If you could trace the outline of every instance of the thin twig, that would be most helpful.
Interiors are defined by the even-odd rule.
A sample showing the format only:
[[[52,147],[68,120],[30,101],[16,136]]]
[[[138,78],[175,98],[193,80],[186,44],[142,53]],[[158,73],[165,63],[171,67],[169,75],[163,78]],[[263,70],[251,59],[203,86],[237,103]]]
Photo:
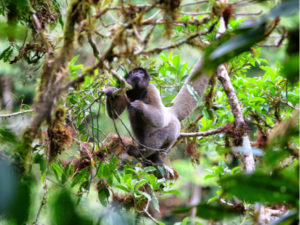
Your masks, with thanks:
[[[180,12],[180,14],[185,15],[190,15],[194,16],[201,15],[208,15],[212,13],[210,12]]]
[[[143,210],[143,211],[151,220],[157,224],[158,224],[158,221],[148,212],[149,204],[150,201],[148,199],[147,202],[146,206]]]
[[[145,22],[153,20],[161,11],[160,9],[158,10],[151,16],[143,21],[144,24]]]
[[[259,2],[254,0],[250,1],[246,0],[242,0],[237,2],[236,2],[232,4],[232,5],[236,7],[247,6],[251,5],[256,4]]]
[[[35,13],[32,8],[33,14],[32,12],[32,17],[37,30],[41,36],[44,43],[47,47],[49,53],[53,52],[53,48],[50,42],[49,41],[46,36],[47,36],[44,32],[44,30],[43,30],[40,22],[37,16],[36,17],[36,13]],[[29,2],[28,0],[27,2]]]
[[[38,225],[38,220],[43,207],[46,205],[47,196],[48,190],[48,186],[47,182],[48,176],[48,172],[49,168],[48,167],[48,162],[46,168],[45,174],[46,173],[44,180],[43,189],[43,193],[42,200],[37,213],[36,216],[35,220],[33,224],[34,225]]]
[[[176,20],[172,21],[172,24],[175,25],[181,25],[185,26],[190,24],[193,25],[201,25],[209,21],[210,19],[209,17],[205,17],[201,19],[185,20]],[[141,25],[156,25],[165,24],[165,21],[163,19],[160,19],[156,20],[151,20],[142,22]]]
[[[141,48],[134,53],[135,55],[139,55],[146,47],[150,39],[150,37],[153,32],[155,28],[155,25],[154,25],[150,28],[152,29],[148,32],[143,41],[143,44]]]
[[[158,224],[158,221],[146,210],[144,210],[144,211],[149,218],[154,222],[157,224]]]
[[[147,55],[156,54],[161,52],[165,50],[176,48],[182,45],[187,43],[195,38],[196,38],[203,35],[207,33],[208,32],[203,32],[205,33],[198,33],[194,34],[183,40],[178,42],[178,43],[173,44],[166,46],[156,48],[145,51],[140,52],[140,51],[135,52],[134,55],[138,55],[140,54]]]
[[[27,113],[34,112],[34,110],[30,109],[32,110],[26,110],[22,111],[9,114],[6,114],[0,115],[0,118],[3,118],[15,116]]]
[[[136,37],[139,42],[142,43],[143,41],[143,39],[142,39],[140,34],[136,26],[134,24],[133,26],[133,30]]]
[[[183,7],[190,6],[198,4],[207,3],[210,1],[206,0],[200,0],[202,1],[197,1],[189,3],[181,4],[180,7]]]
[[[260,11],[252,13],[233,13],[234,16],[254,16],[261,15],[263,12],[263,10],[260,10]]]

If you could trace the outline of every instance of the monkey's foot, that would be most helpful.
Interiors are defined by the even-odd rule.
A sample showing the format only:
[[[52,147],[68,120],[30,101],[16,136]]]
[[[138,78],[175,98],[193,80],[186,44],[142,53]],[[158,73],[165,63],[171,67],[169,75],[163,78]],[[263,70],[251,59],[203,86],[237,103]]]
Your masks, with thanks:
[[[129,145],[125,147],[125,150],[127,154],[136,158],[140,156],[139,150],[137,146],[131,145]]]

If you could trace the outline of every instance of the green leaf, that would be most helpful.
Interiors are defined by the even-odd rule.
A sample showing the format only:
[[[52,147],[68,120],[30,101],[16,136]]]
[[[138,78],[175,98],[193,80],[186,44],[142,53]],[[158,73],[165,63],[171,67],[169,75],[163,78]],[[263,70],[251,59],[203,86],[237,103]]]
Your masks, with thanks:
[[[73,64],[78,60],[79,56],[75,56],[70,60],[69,64],[71,65],[75,65]]]
[[[176,207],[172,212],[174,214],[185,214],[190,212],[192,208],[195,208],[191,206],[178,206],[180,207]]]
[[[180,222],[173,224],[176,225],[187,225],[191,223],[190,219],[191,218],[187,217],[183,219],[181,223]]]
[[[110,195],[109,190],[104,186],[103,186],[99,189],[98,193],[98,197],[102,205],[106,207],[108,204],[108,199]]]
[[[134,185],[134,190],[138,190],[138,188],[142,186],[146,183],[147,183],[147,180],[145,179],[143,179],[139,181]]]
[[[129,193],[130,191],[128,188],[123,185],[116,185],[116,187],[124,191]]]
[[[175,194],[179,196],[181,195],[180,191],[174,189],[172,190],[167,190],[162,193],[169,194]]]
[[[55,163],[52,164],[52,167],[57,176],[57,178],[62,176],[63,172],[63,170],[59,164],[55,162]]]
[[[70,165],[69,163],[68,165],[66,165],[61,176],[61,181],[63,185],[66,181],[67,181],[69,173]]]
[[[285,159],[290,156],[292,152],[288,149],[283,149],[277,150],[270,149],[265,151],[265,156],[264,154],[263,160],[265,167],[274,168],[280,165],[280,161],[281,162]]]
[[[110,176],[111,172],[114,172],[110,170],[110,165],[108,164],[104,164],[103,171],[103,176],[107,178]]]
[[[283,68],[283,72],[284,76],[286,76],[288,80],[289,81],[293,83],[294,83],[298,82],[299,78],[299,52],[298,54],[294,54],[290,56],[284,61]]]
[[[101,161],[97,171],[97,177],[99,178],[103,178],[104,177],[103,174],[104,167],[105,165],[103,161]]]
[[[219,65],[227,61],[233,57],[238,55],[245,51],[249,50],[251,46],[260,41],[264,38],[264,33],[266,28],[265,24],[261,24],[261,25],[243,34],[237,36],[222,44],[216,49],[211,53],[209,54],[208,58],[209,62],[213,62],[215,66]]]
[[[159,202],[156,196],[153,194],[152,197],[152,202],[155,210],[159,212],[160,212],[160,209]]]
[[[24,39],[27,33],[28,28],[22,25],[18,25],[10,24],[5,22],[1,22],[0,25],[0,39],[7,39],[7,38],[11,40],[17,39],[21,40],[25,40]]]
[[[151,197],[148,193],[141,191],[139,191],[140,194],[144,196],[150,201],[151,201]]]
[[[151,174],[149,175],[145,175],[145,178],[149,181],[152,186],[155,186],[157,179],[155,176],[156,175]]]
[[[209,120],[210,117],[208,111],[205,109],[202,110],[203,115],[206,120]]]
[[[78,171],[74,178],[72,180],[71,187],[73,187],[77,184],[81,182],[84,182],[86,179],[87,174],[88,176],[88,168],[84,168],[83,170]]]
[[[201,222],[195,221],[195,224],[198,225],[203,225]]]
[[[16,143],[18,141],[17,137],[10,129],[4,128],[0,128],[0,141],[3,143]]]
[[[218,200],[219,196],[215,196],[211,198],[207,201],[207,203],[211,203],[217,200]]]
[[[231,174],[237,173],[241,171],[242,167],[241,166],[237,166],[235,167],[231,170]]]
[[[13,46],[9,46],[8,48],[4,49],[0,55],[0,60],[4,59],[2,60],[5,62],[7,62],[10,58],[12,56],[13,50]]]
[[[202,204],[197,205],[197,211],[196,216],[202,218],[206,219],[221,220],[225,218],[230,217],[236,216],[240,214],[240,212],[233,208],[223,205],[213,205],[201,203]]]
[[[83,68],[83,65],[81,64],[77,65],[70,66],[70,71],[73,72],[74,72]]]
[[[192,86],[188,85],[187,84],[187,89],[191,95],[193,95],[196,101],[199,102],[200,100],[200,98],[198,94],[194,89]]]
[[[113,186],[113,180],[114,182],[113,177],[114,176],[109,176],[107,180],[106,181],[109,186]]]
[[[147,166],[149,167],[145,167],[144,170],[146,172],[151,172],[156,171],[156,168],[152,166]]]
[[[204,178],[204,180],[206,180],[210,178],[215,178],[217,176],[213,174],[209,174],[210,175],[206,175]]]
[[[242,200],[247,201],[251,203],[257,202],[268,203],[292,203],[296,204],[299,195],[297,179],[292,179],[281,174],[275,172],[271,175],[262,174],[262,173],[257,172],[252,174],[237,174],[223,177],[219,181],[225,193],[231,194]]]
[[[160,225],[164,225],[166,224],[160,221],[157,221],[157,224]]]

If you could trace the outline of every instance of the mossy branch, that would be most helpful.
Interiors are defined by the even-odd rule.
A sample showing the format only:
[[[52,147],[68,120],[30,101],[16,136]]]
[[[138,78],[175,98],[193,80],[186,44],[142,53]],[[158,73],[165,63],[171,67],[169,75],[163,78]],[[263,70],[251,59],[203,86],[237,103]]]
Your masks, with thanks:
[[[51,54],[45,59],[43,69],[41,75],[41,82],[40,82],[37,95],[39,95],[35,102],[35,110],[36,114],[28,128],[24,132],[20,145],[16,147],[15,151],[17,156],[17,163],[28,173],[30,166],[31,151],[32,152],[31,146],[36,134],[42,123],[42,122],[46,120],[50,123],[51,119],[51,113],[57,101],[61,94],[61,90],[60,85],[56,82],[58,76],[63,76],[58,80],[64,81],[66,77],[66,73],[62,70],[64,69],[67,62],[72,58],[74,49],[75,23],[79,12],[78,5],[82,2],[79,0],[74,0],[70,2],[67,13],[63,38],[63,45],[59,53],[55,56]]]

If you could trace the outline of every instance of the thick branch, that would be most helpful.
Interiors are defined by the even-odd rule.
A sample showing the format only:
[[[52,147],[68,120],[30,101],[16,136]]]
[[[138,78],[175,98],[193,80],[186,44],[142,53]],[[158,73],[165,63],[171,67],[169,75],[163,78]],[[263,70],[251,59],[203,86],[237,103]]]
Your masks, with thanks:
[[[227,70],[224,64],[223,64],[218,67],[217,74],[218,78],[221,83],[228,98],[229,103],[231,107],[231,110],[234,116],[235,120],[234,125],[235,123],[234,130],[232,136],[234,144],[233,151],[235,147],[241,146],[245,149],[247,153],[245,153],[243,160],[243,164],[247,172],[251,172],[255,170],[255,163],[252,151],[248,134],[248,127],[244,120],[240,105],[235,91],[230,80]],[[220,35],[226,31],[225,21],[223,17],[222,17],[220,22],[219,33]]]
[[[45,60],[43,68],[41,75],[41,81],[39,85],[39,89],[37,101],[35,103],[35,110],[36,114],[32,121],[30,125],[25,131],[23,135],[22,142],[19,144],[22,146],[17,146],[15,150],[19,153],[19,157],[17,160],[22,168],[27,172],[31,164],[30,162],[31,152],[31,146],[34,138],[39,128],[44,120],[48,120],[49,123],[51,119],[51,114],[54,105],[57,100],[61,95],[61,91],[60,86],[62,86],[64,82],[66,77],[65,64],[70,60],[73,55],[73,51],[74,49],[73,45],[75,32],[75,23],[78,11],[77,7],[80,1],[81,0],[73,0],[69,5],[65,24],[64,35],[64,40],[63,45],[58,55],[54,56],[52,54]]]
[[[229,103],[231,107],[231,109],[235,119],[235,123],[238,127],[239,126],[245,123],[242,113],[237,96],[236,95],[234,88],[232,85],[232,84],[228,75],[228,73],[224,65],[220,65],[218,68],[218,78],[220,81],[228,98]]]

